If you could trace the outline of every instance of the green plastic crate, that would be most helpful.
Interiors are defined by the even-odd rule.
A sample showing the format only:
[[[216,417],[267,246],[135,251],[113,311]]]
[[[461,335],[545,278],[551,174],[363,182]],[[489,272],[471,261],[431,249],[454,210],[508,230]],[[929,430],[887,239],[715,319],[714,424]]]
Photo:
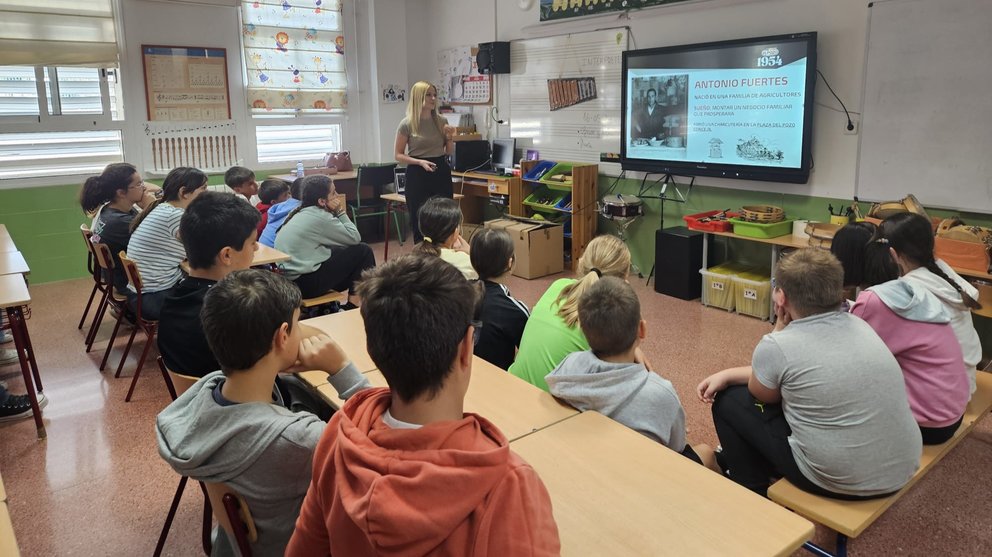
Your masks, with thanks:
[[[742,236],[767,239],[787,235],[792,233],[792,224],[795,219],[788,219],[775,223],[761,223],[744,221],[738,218],[731,218],[730,221],[733,225],[733,229],[734,233]]]

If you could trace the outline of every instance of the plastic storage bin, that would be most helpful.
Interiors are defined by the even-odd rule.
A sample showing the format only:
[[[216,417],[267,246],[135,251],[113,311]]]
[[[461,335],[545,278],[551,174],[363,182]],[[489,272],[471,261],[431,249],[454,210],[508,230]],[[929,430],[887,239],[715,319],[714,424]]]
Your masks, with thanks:
[[[573,178],[571,174],[573,169],[573,165],[569,163],[558,163],[544,174],[540,180],[544,184],[553,189],[567,191],[571,191],[573,182]],[[567,175],[566,181],[551,180],[551,177],[557,175]]]
[[[540,161],[529,171],[521,177],[525,180],[536,181],[541,179],[548,170],[550,170],[558,164],[553,161]]]
[[[735,285],[735,295],[736,309],[738,313],[755,317],[765,320],[769,319],[770,309],[771,282],[768,274],[752,271],[746,271],[738,274],[733,278]]]
[[[735,310],[736,298],[736,285],[734,278],[740,273],[748,271],[746,267],[738,263],[730,262],[700,270],[703,277],[701,299],[702,305],[716,307],[730,311]]]
[[[744,221],[738,218],[731,218],[730,221],[733,225],[733,229],[734,233],[742,236],[767,239],[791,234],[793,219],[788,219],[775,223],[761,223]]]
[[[562,203],[565,198],[570,196],[569,192],[554,191],[546,187],[542,187],[537,189],[531,194],[524,199],[523,204],[539,211],[550,213],[558,213],[559,211],[556,206],[560,203]]]
[[[713,216],[723,211],[715,210],[697,214],[684,216],[683,219],[686,223],[687,228],[694,230],[709,232],[730,232],[734,225],[728,220],[724,220],[701,222],[699,220]],[[727,219],[739,217],[741,213],[726,211]]]

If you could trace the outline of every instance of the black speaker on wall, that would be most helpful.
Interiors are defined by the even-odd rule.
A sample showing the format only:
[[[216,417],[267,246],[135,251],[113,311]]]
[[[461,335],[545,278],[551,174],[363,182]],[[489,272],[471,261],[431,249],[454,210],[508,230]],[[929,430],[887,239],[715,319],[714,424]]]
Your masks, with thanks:
[[[704,234],[684,227],[673,227],[656,231],[655,286],[656,292],[686,300],[692,300],[700,297],[701,293],[702,278],[699,272],[702,265],[702,253]]]
[[[506,74],[510,73],[510,42],[489,42],[479,44],[476,60],[479,72],[483,74]]]

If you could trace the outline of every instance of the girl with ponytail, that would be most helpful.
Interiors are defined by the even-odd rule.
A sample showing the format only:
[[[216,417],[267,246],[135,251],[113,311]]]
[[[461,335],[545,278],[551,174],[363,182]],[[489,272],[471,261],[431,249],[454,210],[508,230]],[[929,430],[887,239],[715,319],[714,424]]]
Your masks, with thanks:
[[[590,350],[589,344],[579,326],[578,302],[583,293],[603,276],[612,276],[627,280],[631,261],[629,250],[619,238],[609,235],[595,237],[590,243],[578,263],[576,279],[560,279],[554,282],[535,305],[525,328],[516,359],[509,369],[511,373],[547,391],[548,387],[544,379],[569,353]]]
[[[364,270],[375,266],[374,254],[369,246],[361,241],[361,236],[357,228],[347,215],[344,196],[337,194],[331,178],[325,175],[312,175],[304,178],[301,184],[301,205],[288,214],[276,234],[274,247],[292,257],[281,265],[285,277],[295,282],[300,289],[303,298],[319,297],[333,290],[353,293],[355,284]]]
[[[100,175],[92,176],[85,181],[80,193],[80,204],[85,213],[93,217],[90,228],[93,233],[92,242],[105,244],[110,248],[115,266],[111,280],[119,294],[126,294],[127,280],[119,261],[118,252],[127,250],[131,234],[130,225],[139,214],[136,205],[143,207],[151,204],[154,198],[146,189],[142,178],[133,165],[126,163],[112,163],[106,167]]]
[[[919,426],[924,444],[942,444],[952,437],[959,425],[970,396],[968,375],[961,345],[957,340],[950,308],[931,289],[960,292],[933,260],[933,230],[927,218],[911,213],[902,213],[883,221],[865,248],[865,276],[882,275],[887,267],[898,278],[870,286],[859,294],[849,312],[865,320],[884,342],[901,367],[910,407]],[[959,295],[956,302],[964,309],[964,303]],[[928,267],[940,272],[934,274]]]
[[[432,197],[422,206],[418,214],[419,228],[423,235],[423,241],[414,249],[418,253],[438,257],[458,268],[468,280],[477,280],[479,276],[471,262],[469,246],[460,235],[460,227],[462,223],[462,214],[459,204],[451,198]]]
[[[880,226],[880,235],[887,239],[903,279],[928,290],[938,298],[950,316],[950,322],[962,350],[969,381],[969,394],[973,394],[976,388],[975,378],[976,368],[982,356],[980,341],[972,320],[971,309],[981,309],[977,289],[962,278],[944,262],[934,256],[934,233],[930,222],[924,217],[911,213],[902,213],[886,219]]]
[[[172,288],[184,276],[179,265],[187,256],[178,234],[180,222],[185,208],[201,193],[206,190],[208,177],[201,170],[188,167],[178,167],[169,172],[162,185],[163,195],[131,222],[131,239],[127,250],[128,256],[137,263],[143,283],[142,296],[142,318],[157,320],[163,303]],[[136,294],[129,285],[129,297],[133,306]]]

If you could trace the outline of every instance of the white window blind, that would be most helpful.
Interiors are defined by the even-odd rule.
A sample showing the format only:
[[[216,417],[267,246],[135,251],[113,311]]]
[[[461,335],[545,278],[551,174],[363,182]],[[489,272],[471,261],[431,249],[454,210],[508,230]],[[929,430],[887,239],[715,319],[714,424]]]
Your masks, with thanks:
[[[44,66],[70,66],[113,67],[118,65],[118,53],[112,0],[4,0],[0,5],[0,64],[9,65]]]
[[[110,162],[123,162],[123,148],[120,130],[27,133],[0,133],[0,179],[74,175],[97,174]]]
[[[247,94],[250,111],[254,115],[293,115],[342,113],[346,107],[346,92],[347,84],[341,0],[306,1],[274,0],[242,1],[244,55],[248,79]]]
[[[256,125],[256,140],[258,155],[258,162],[263,163],[269,162],[306,161],[322,160],[326,153],[341,150],[341,125],[333,124],[323,125],[310,124],[306,125]]]

